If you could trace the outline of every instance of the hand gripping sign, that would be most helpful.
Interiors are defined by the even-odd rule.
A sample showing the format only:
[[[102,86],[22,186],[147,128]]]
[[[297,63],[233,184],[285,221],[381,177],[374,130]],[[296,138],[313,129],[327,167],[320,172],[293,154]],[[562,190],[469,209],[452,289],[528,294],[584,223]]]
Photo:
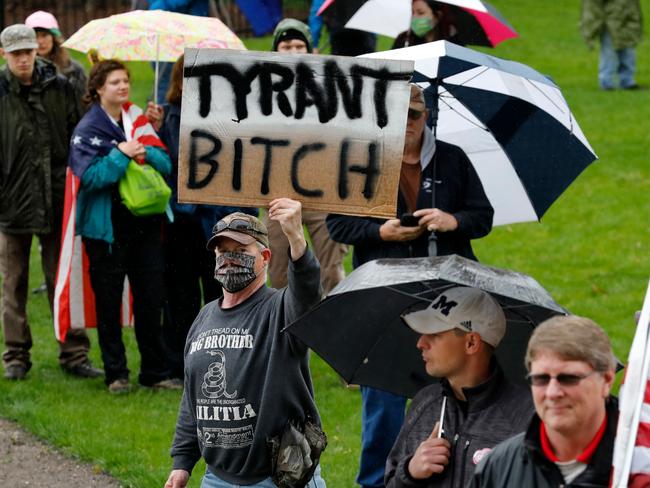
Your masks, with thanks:
[[[185,57],[181,123],[178,186],[179,201],[238,206],[264,206],[274,198],[282,196],[300,200],[304,208],[344,214],[395,217],[397,195],[409,98],[408,82],[413,68],[412,61],[400,61],[205,49],[186,49]]]

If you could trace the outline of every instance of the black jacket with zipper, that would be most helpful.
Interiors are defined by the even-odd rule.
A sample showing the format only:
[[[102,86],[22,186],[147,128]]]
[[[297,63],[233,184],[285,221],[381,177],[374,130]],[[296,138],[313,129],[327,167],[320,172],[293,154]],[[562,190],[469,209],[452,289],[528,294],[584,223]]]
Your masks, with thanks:
[[[436,151],[432,159],[422,171],[421,183],[417,199],[417,209],[433,208],[432,184],[435,184],[435,207],[452,214],[458,222],[458,227],[455,231],[437,233],[438,255],[456,254],[476,261],[471,245],[470,240],[487,235],[491,230],[494,211],[486,196],[481,182],[475,170],[463,151],[459,147],[437,140]],[[386,220],[368,217],[360,217],[332,214],[327,217],[327,225],[331,238],[335,241],[354,246],[353,264],[355,268],[371,260],[385,258],[426,257],[428,253],[428,232],[424,232],[420,237],[412,241],[402,242],[390,242],[380,239],[379,228]],[[398,191],[397,218],[407,212],[407,205],[402,194]]]
[[[540,439],[540,418],[535,414],[526,432],[520,434],[496,447],[485,460],[477,468],[470,487],[477,488],[524,487],[529,488],[605,488],[609,486],[615,437],[618,419],[618,400],[614,397],[609,397],[606,404],[607,414],[607,424],[605,432],[586,469],[570,483],[566,484],[562,474],[557,465],[548,459],[542,451]]]
[[[492,447],[514,435],[524,431],[534,413],[531,393],[528,388],[512,384],[507,380],[495,360],[492,374],[486,382],[476,387],[463,389],[467,402],[465,408],[456,400],[448,382],[444,379],[421,390],[414,398],[397,440],[391,451],[386,464],[385,488],[424,487],[429,488],[461,488],[467,486],[478,462]],[[443,473],[434,475],[426,480],[415,480],[409,475],[407,467],[418,446],[430,436],[435,424],[439,420],[442,401],[446,395],[447,401],[444,419],[444,432],[451,445],[451,454],[449,462]]]

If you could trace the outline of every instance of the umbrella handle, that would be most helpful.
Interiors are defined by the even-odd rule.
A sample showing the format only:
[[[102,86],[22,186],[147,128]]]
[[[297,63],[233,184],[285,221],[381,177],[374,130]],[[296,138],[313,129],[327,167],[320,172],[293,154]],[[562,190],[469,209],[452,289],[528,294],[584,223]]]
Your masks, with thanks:
[[[433,257],[437,256],[438,255],[437,246],[437,237],[435,233],[435,231],[432,231],[429,236],[428,241],[428,256]]]

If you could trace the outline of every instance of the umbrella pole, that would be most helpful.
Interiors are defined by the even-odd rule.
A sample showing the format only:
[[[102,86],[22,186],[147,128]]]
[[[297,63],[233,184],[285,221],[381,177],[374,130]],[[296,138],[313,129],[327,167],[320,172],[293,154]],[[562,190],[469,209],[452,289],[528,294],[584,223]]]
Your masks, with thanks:
[[[157,97],[158,93],[158,88],[159,66],[159,52],[160,36],[161,35],[157,34],[156,39],[156,52],[155,73],[154,88],[154,92],[153,96],[154,102],[157,106],[158,101]]]
[[[431,109],[429,113],[429,117],[428,124],[432,129],[434,137],[437,139],[437,127],[439,111],[439,97],[438,90],[440,85],[439,78],[429,80],[430,84],[433,88],[432,92],[434,95],[431,100]]]
[[[435,140],[437,140],[437,129],[439,106],[439,96],[438,92],[439,82],[439,78],[430,79],[430,84],[434,89],[432,90],[434,95],[432,100],[430,113],[428,122],[431,126],[433,134]],[[437,236],[435,231],[431,231],[428,238],[428,256],[432,257],[437,256]],[[436,175],[436,171],[437,151],[435,151],[433,159],[433,184],[431,185],[432,191],[432,208],[436,208],[436,187],[435,183]]]

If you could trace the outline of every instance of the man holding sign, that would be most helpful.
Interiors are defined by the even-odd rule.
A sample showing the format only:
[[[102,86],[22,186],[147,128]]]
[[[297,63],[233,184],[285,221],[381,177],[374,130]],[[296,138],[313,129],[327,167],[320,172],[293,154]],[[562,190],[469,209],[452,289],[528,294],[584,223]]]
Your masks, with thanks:
[[[202,456],[208,467],[202,485],[208,488],[246,486],[264,488],[273,486],[274,467],[267,447],[268,439],[280,435],[288,423],[321,425],[314,399],[308,361],[308,348],[290,334],[281,333],[282,329],[318,302],[321,296],[319,265],[306,243],[303,233],[300,202],[286,198],[279,198],[269,202],[269,218],[280,225],[290,245],[289,286],[277,291],[266,286],[267,269],[271,256],[266,228],[257,218],[243,213],[233,213],[216,223],[207,245],[216,255],[215,277],[223,287],[223,297],[206,305],[200,312],[188,334],[185,350],[185,374],[184,389],[171,454],[175,462],[165,488],[184,488],[195,464]],[[318,455],[311,454],[302,461],[310,487],[325,488],[318,465]]]
[[[327,217],[328,230],[335,241],[354,245],[353,263],[355,267],[373,259],[387,258],[423,257],[428,255],[430,233],[437,239],[437,255],[458,254],[467,258],[476,259],[469,240],[487,235],[492,227],[493,209],[486,197],[481,183],[472,165],[459,147],[436,140],[425,123],[428,114],[422,92],[417,86],[412,85],[407,119],[397,202],[397,218],[386,220],[368,217],[363,218],[332,214]],[[406,398],[371,388],[362,386],[362,449],[358,482],[364,488],[383,488],[383,477],[386,458],[398,434],[404,418]]]
[[[387,488],[398,488],[414,486],[439,487],[464,487],[471,478],[476,464],[498,443],[524,430],[533,415],[532,397],[524,387],[515,386],[505,379],[503,372],[493,357],[493,352],[505,334],[506,320],[502,307],[487,293],[476,288],[454,287],[440,294],[428,308],[403,315],[404,322],[421,336],[416,346],[421,350],[427,373],[442,380],[421,390],[414,399],[399,436],[388,458],[386,466],[385,483]]]
[[[347,252],[347,246],[334,241],[330,238],[325,221],[328,213],[313,211],[303,211],[303,219],[311,240],[316,255],[321,265],[321,278],[324,295],[330,292],[344,277],[343,259]],[[295,19],[287,18],[280,22],[274,32],[273,50],[282,53],[306,54],[312,52],[312,38],[308,25]],[[273,254],[273,258],[269,266],[269,276],[271,284],[274,288],[281,288],[287,285],[287,277],[288,243],[279,225],[266,217],[264,221],[268,229],[270,248]]]

